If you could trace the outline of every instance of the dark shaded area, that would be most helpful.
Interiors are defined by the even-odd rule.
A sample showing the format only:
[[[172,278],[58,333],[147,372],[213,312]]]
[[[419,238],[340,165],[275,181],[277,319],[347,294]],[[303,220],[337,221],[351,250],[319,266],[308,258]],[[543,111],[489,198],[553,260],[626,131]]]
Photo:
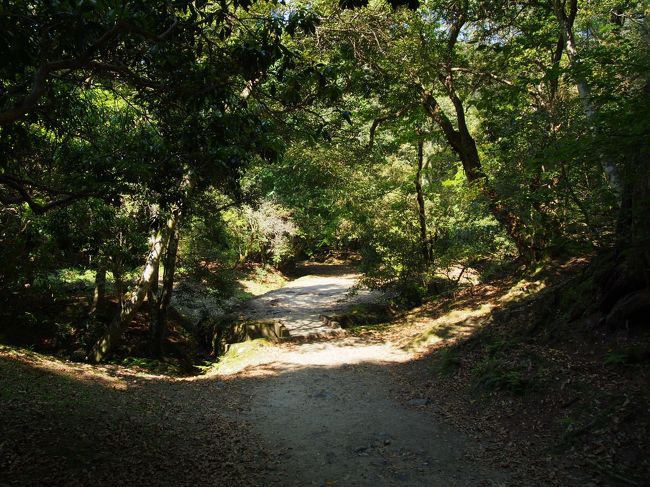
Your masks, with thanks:
[[[0,451],[0,482],[4,485],[33,485],[37,486],[134,485],[169,486],[188,485],[263,485],[256,471],[239,468],[253,453],[254,446],[248,445],[239,438],[244,425],[223,416],[223,393],[216,397],[214,384],[166,381],[123,376],[114,384],[101,381],[90,371],[80,380],[4,356],[0,360],[0,415],[2,419]],[[262,463],[266,453],[257,449],[253,455]]]

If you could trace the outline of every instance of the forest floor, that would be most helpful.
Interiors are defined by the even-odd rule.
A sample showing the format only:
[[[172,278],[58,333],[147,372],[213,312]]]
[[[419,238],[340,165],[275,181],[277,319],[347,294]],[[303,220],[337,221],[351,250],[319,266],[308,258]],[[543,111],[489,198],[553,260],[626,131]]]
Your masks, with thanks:
[[[502,334],[484,334],[495,322],[512,324],[521,318],[522,297],[540,290],[540,283],[504,283],[467,290],[404,314],[391,326],[359,327],[324,338],[275,344],[257,340],[231,349],[220,365],[202,376],[174,378],[116,365],[91,366],[59,360],[16,348],[0,347],[0,485],[69,486],[137,485],[168,486],[200,485],[249,486],[302,485],[370,486],[501,485],[646,485],[648,466],[648,411],[647,363],[633,363],[604,350],[615,364],[604,363],[600,348],[590,345],[593,354],[570,352],[572,344],[505,343]],[[309,289],[300,294],[303,317],[310,308],[315,316],[328,315],[327,301],[341,314],[356,303],[345,293],[354,280],[348,272],[337,288],[330,275],[310,278]],[[295,289],[284,299],[276,295],[265,303],[289,319],[288,303],[296,299]],[[479,335],[481,346],[462,345]],[[518,304],[516,310],[504,311],[512,301]],[[259,314],[259,302],[250,304]]]

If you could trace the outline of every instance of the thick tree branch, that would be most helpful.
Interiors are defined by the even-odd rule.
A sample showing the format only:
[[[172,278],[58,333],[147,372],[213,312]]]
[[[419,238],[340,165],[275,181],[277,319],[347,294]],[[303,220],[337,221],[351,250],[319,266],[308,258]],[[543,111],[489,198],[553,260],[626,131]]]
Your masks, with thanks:
[[[459,153],[461,150],[461,144],[460,133],[455,128],[447,116],[442,110],[438,102],[431,92],[423,89],[423,105],[426,112],[438,125],[443,131],[447,140],[455,152]]]
[[[109,29],[82,54],[75,58],[62,59],[42,64],[33,75],[30,92],[12,108],[0,113],[0,125],[5,125],[19,120],[34,108],[39,100],[47,91],[46,81],[52,74],[62,70],[75,70],[85,68],[92,68],[105,70],[110,69],[114,71],[124,71],[125,68],[118,65],[111,65],[99,63],[93,66],[93,57],[96,51],[123,32],[138,34],[148,39],[159,42],[168,37],[179,21],[176,19],[162,34],[153,34],[138,26],[124,21],[117,22],[114,26]]]
[[[44,204],[36,202],[26,187],[30,184],[6,174],[0,174],[0,183],[12,189],[18,193],[18,197],[0,197],[0,201],[4,204],[9,204],[26,203],[34,214],[42,214],[52,209],[59,207],[67,206],[80,199],[92,196],[93,192],[87,191],[74,193],[54,190],[50,190],[50,192],[61,195],[65,195],[63,198],[56,199]]]
[[[395,119],[403,116],[407,109],[406,107],[396,111],[398,112],[388,114],[374,119],[370,129],[369,136],[369,141],[367,146],[369,149],[373,147],[374,144],[375,134],[380,124],[392,119]]]

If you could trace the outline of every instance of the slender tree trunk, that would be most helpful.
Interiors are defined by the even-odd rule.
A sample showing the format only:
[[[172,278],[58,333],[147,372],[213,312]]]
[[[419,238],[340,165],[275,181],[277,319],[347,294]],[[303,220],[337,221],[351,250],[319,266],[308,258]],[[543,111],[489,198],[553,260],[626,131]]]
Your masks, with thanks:
[[[118,306],[120,310],[123,308],[124,303],[123,301],[125,290],[123,275],[122,261],[120,257],[112,259],[111,271],[112,270],[114,281],[115,294],[118,300]]]
[[[95,285],[92,304],[90,311],[90,314],[94,314],[103,310],[105,305],[106,283],[107,265],[105,259],[98,257],[98,263],[96,268]]]
[[[151,353],[152,336],[159,320],[159,285],[160,263],[155,270],[151,285],[147,293],[147,299],[149,310],[150,330],[149,347],[151,356],[155,354]]]
[[[150,248],[142,275],[134,289],[124,298],[124,304],[119,312],[113,319],[104,335],[95,345],[89,355],[89,360],[99,362],[105,359],[111,350],[115,346],[141,306],[157,273],[162,253],[170,235],[175,229],[178,218],[175,214],[168,222],[166,228],[158,231],[150,240]]]
[[[167,331],[167,312],[172,296],[178,249],[179,235],[178,225],[175,227],[170,236],[164,261],[163,284],[160,293],[156,302],[156,311],[152,318],[151,327],[151,331],[149,347],[151,355],[155,357],[161,357],[164,353],[164,341]]]
[[[418,212],[420,236],[420,242],[423,261],[427,266],[430,262],[431,258],[430,246],[427,237],[427,228],[425,208],[425,202],[423,194],[422,182],[423,160],[423,150],[424,140],[420,139],[418,142],[418,151],[417,156],[418,162],[418,166],[414,182],[415,186],[418,205]]]
[[[592,102],[590,88],[585,78],[581,73],[579,67],[580,61],[573,31],[573,26],[577,13],[577,0],[569,0],[569,12],[567,13],[565,9],[565,5],[566,1],[558,0],[554,0],[553,6],[561,28],[561,33],[564,43],[565,51],[569,60],[570,67],[574,69],[576,84],[586,118],[589,122],[593,122],[597,114],[597,111]],[[619,201],[619,206],[623,193],[623,187],[618,169],[613,163],[601,155],[599,160],[604,173],[611,187],[616,194]]]

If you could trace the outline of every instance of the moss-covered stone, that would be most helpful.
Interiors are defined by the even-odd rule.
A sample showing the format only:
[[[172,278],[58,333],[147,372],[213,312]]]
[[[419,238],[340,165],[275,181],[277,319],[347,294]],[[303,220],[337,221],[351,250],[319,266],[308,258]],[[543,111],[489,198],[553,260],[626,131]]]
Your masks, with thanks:
[[[278,341],[289,338],[289,334],[284,325],[278,321],[247,321],[241,322],[234,319],[232,315],[228,315],[214,323],[212,335],[212,346],[214,355],[219,356],[228,351],[232,344],[244,342],[257,339],[265,339],[271,341]]]

